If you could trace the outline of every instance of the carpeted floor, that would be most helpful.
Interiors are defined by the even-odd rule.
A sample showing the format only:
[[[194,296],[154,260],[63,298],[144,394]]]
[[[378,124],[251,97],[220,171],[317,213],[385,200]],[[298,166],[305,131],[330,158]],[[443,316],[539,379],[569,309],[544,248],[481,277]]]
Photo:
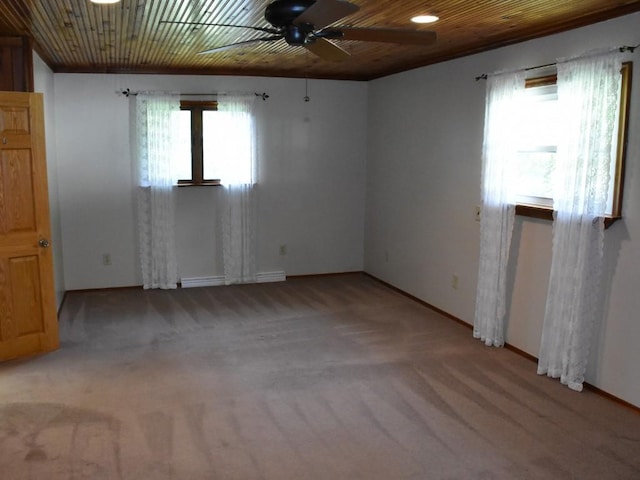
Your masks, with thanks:
[[[578,394],[545,377],[535,375],[535,364],[505,349],[488,348],[472,338],[469,329],[439,315],[362,274],[351,275],[294,279],[281,283],[161,291],[119,290],[69,294],[61,314],[61,349],[47,356],[0,364],[0,477],[4,480],[33,479],[242,479],[372,479],[640,479],[640,415],[588,391]]]

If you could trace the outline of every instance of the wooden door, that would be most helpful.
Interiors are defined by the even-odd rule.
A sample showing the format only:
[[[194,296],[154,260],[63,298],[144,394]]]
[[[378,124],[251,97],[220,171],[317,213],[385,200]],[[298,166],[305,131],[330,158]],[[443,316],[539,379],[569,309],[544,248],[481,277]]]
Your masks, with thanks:
[[[54,289],[52,251],[49,247],[50,235],[42,94],[0,92],[0,360],[4,360],[53,350],[58,347],[58,333]]]

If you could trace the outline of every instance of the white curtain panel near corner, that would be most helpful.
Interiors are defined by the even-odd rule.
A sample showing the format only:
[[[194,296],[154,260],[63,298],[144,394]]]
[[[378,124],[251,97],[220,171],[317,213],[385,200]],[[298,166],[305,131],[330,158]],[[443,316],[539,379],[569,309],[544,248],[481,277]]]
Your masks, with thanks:
[[[592,331],[602,293],[601,277],[604,245],[604,217],[609,196],[611,163],[615,161],[615,151],[620,85],[621,53],[606,53],[558,63],[558,99],[561,111],[563,130],[558,148],[557,167],[557,182],[554,194],[554,209],[557,215],[554,221],[551,271],[539,357],[538,372],[556,378],[573,390],[582,391]]]
[[[179,94],[141,92],[134,98],[135,118],[133,137],[135,144],[134,154],[136,161],[138,176],[138,194],[137,225],[143,285],[145,289],[157,288],[166,289],[176,288],[178,279],[175,243],[175,195],[174,190],[176,182],[172,161],[174,157],[173,150],[178,143],[175,137],[177,118],[180,107]]]
[[[520,107],[525,85],[524,69],[520,71],[490,75],[487,80],[485,127],[482,161],[482,210],[480,230],[480,253],[473,335],[489,346],[503,346],[505,331],[507,266],[515,215],[515,198],[510,179],[513,160],[516,156]]]

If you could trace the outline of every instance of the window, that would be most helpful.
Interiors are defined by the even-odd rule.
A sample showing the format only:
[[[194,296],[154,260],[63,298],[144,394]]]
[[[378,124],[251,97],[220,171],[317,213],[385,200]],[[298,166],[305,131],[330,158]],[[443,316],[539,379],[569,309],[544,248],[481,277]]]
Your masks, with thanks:
[[[517,214],[552,219],[553,207],[553,177],[558,142],[559,122],[556,75],[548,75],[527,79],[523,111],[524,127],[518,140],[518,153],[513,172],[517,191]],[[620,217],[621,211],[622,192],[628,111],[630,95],[631,63],[623,63],[620,82],[618,112],[618,132],[615,156],[616,160],[610,173],[611,181],[607,212],[607,217],[613,219]]]
[[[522,131],[514,173],[518,187],[517,194],[518,203],[552,208],[553,172],[557,150],[558,139],[559,115],[557,100],[557,86],[555,82],[555,76],[537,78],[534,86],[530,83],[527,87],[523,106],[524,114],[524,127]]]
[[[217,111],[217,102],[193,101],[181,100],[179,119],[179,136],[177,165],[179,186],[205,185],[220,185],[221,181],[220,162],[216,160],[217,146],[224,130],[221,120],[222,115]]]

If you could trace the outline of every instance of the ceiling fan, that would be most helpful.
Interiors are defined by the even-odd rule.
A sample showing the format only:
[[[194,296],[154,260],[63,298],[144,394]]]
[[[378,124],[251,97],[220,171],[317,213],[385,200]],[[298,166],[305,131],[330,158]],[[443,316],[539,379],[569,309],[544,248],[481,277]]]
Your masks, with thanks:
[[[229,44],[199,52],[199,54],[209,54],[252,43],[278,41],[283,39],[290,45],[303,47],[325,60],[340,61],[347,59],[351,54],[329,40],[352,40],[417,45],[430,45],[436,41],[436,32],[430,31],[384,28],[362,28],[343,26],[327,27],[337,21],[358,11],[358,6],[345,0],[275,0],[266,6],[265,18],[271,27],[257,27],[241,25],[163,20],[159,23],[226,27],[247,29],[268,34],[261,37]]]

